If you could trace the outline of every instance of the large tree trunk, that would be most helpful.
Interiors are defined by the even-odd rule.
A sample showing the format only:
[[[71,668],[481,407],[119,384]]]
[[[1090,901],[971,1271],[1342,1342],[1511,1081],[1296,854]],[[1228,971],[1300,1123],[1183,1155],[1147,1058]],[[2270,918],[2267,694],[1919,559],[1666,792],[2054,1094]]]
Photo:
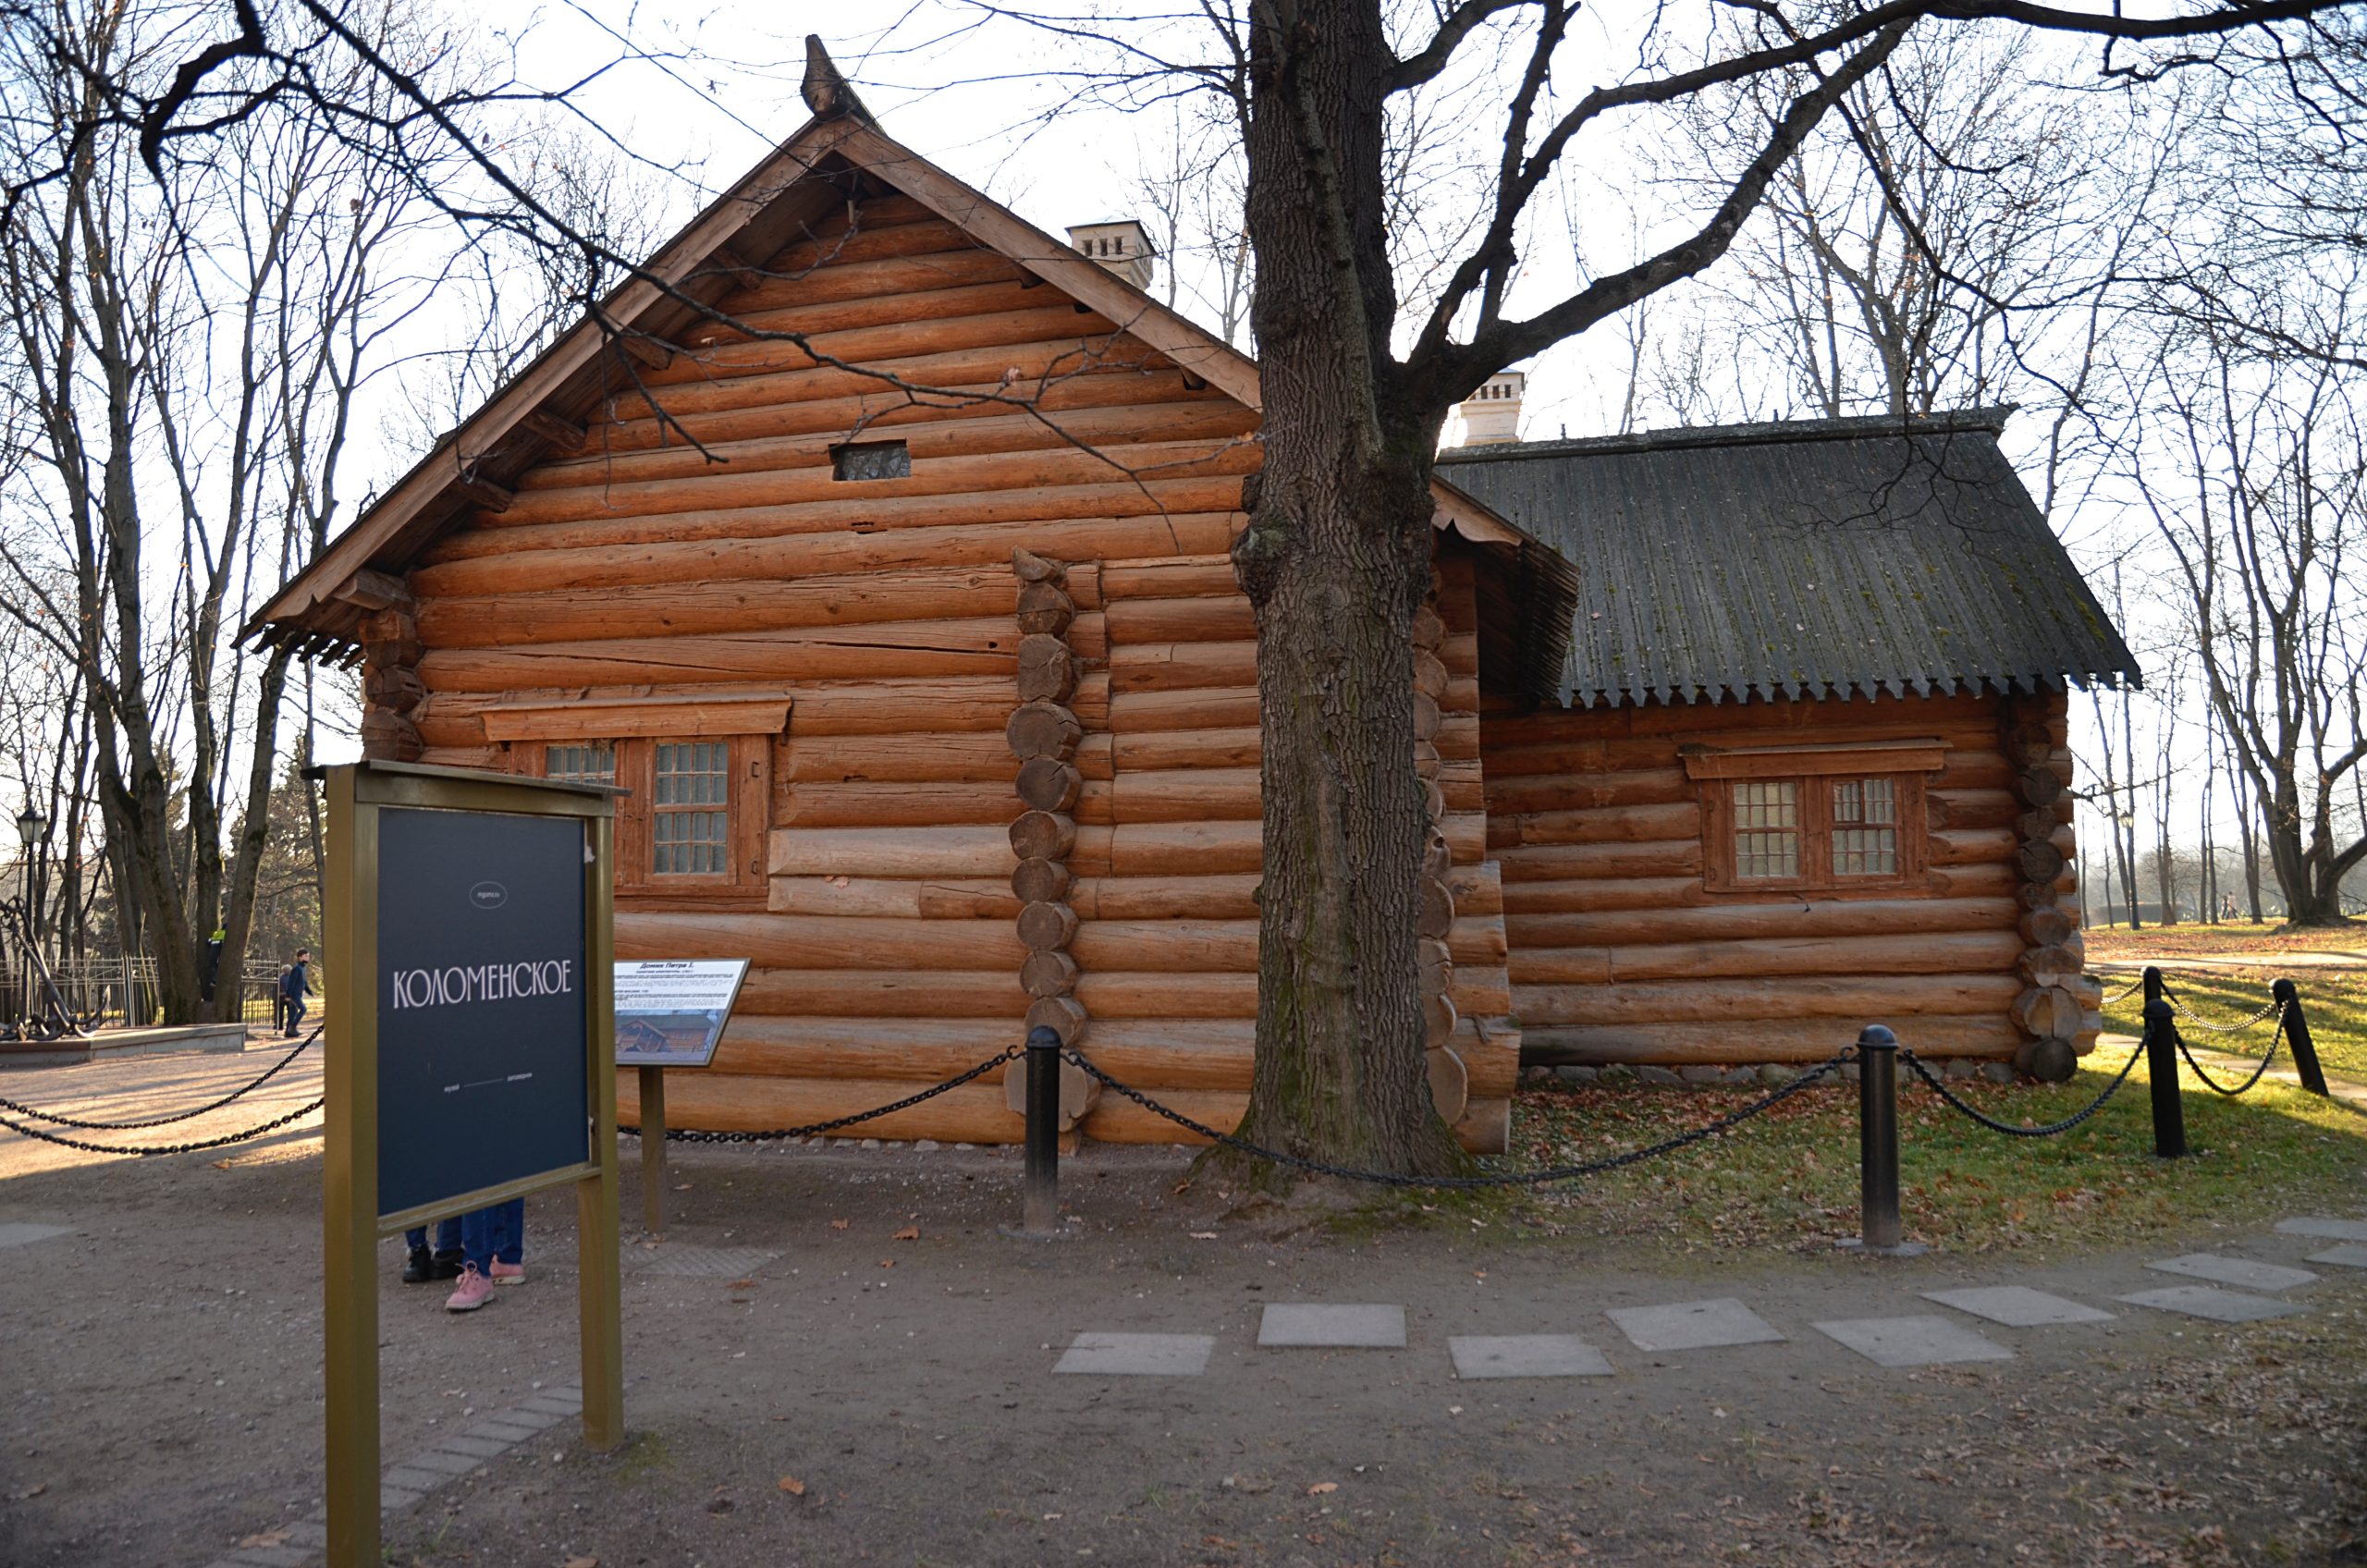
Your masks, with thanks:
[[[1233,550],[1237,574],[1256,610],[1261,717],[1264,850],[1257,1054],[1244,1136],[1270,1146],[1361,1168],[1432,1173],[1455,1168],[1461,1156],[1429,1100],[1417,962],[1418,877],[1426,821],[1424,793],[1415,770],[1411,625],[1430,577],[1430,459],[1442,411],[1392,406],[1389,334],[1396,312],[1382,224],[1381,116],[1387,51],[1376,7],[1351,0],[1261,1],[1255,8],[1248,217],[1259,279],[1254,319],[1264,357],[1264,472],[1244,493],[1251,522]]]

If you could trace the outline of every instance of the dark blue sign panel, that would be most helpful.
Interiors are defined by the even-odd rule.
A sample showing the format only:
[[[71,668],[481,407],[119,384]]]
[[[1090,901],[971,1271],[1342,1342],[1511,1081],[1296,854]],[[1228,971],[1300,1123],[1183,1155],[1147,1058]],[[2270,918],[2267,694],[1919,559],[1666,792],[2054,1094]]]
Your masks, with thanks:
[[[578,818],[386,807],[379,813],[377,1053],[378,1057],[379,1212],[390,1215],[588,1160],[586,823]]]

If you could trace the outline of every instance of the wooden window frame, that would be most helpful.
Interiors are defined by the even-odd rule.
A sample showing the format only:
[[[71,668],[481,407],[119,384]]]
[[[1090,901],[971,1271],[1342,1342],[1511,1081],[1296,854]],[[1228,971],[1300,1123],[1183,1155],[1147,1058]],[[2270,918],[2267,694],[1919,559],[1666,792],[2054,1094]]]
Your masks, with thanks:
[[[521,740],[510,742],[510,772],[527,777],[545,777],[548,749],[566,745],[607,744],[615,749],[617,787],[626,792],[617,800],[615,857],[617,896],[645,907],[654,901],[707,906],[764,908],[767,891],[766,859],[770,817],[772,735],[656,735]],[[660,874],[654,871],[655,768],[658,744],[703,741],[726,743],[729,767],[727,869],[719,874]]]
[[[1815,895],[1821,898],[1876,897],[1922,890],[1930,886],[1927,778],[1944,765],[1946,745],[1936,740],[1863,744],[1745,748],[1719,751],[1689,746],[1682,753],[1688,775],[1697,781],[1702,807],[1704,891],[1740,898],[1768,895]],[[1800,876],[1790,877],[1742,877],[1736,871],[1736,819],[1733,787],[1738,782],[1788,782],[1797,787]],[[1833,785],[1856,779],[1885,779],[1893,785],[1897,869],[1883,876],[1847,876],[1833,871]]]

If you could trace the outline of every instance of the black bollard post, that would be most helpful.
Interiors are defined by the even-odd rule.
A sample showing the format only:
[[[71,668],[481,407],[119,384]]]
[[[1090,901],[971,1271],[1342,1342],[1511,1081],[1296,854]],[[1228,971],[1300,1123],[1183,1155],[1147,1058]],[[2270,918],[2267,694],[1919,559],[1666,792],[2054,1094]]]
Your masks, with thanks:
[[[2330,1094],[2295,984],[2290,978],[2281,978],[2275,982],[2272,995],[2284,1005],[2281,1024],[2291,1051],[2301,1085],[2310,1092],[2324,1096]]]
[[[1060,1101],[1060,1035],[1049,1026],[1036,1026],[1028,1035],[1025,1060],[1027,1073],[1023,1226],[1024,1232],[1041,1237],[1058,1231],[1058,1131]]]
[[[1860,1079],[1861,1218],[1862,1244],[1869,1249],[1895,1249],[1901,1241],[1895,1089],[1896,1037],[1889,1028],[1877,1024],[1863,1029],[1858,1039]]]
[[[1842,1244],[1861,1252],[1913,1256],[1926,1250],[1923,1245],[1902,1241],[1896,1099],[1897,1038],[1886,1025],[1865,1026],[1858,1039],[1860,1099],[1861,1237]]]
[[[2187,1154],[2173,1010],[2163,995],[2163,978],[2158,967],[2148,966],[2143,973],[2145,1001],[2143,1047],[2146,1053],[2157,1156],[2165,1158],[2180,1158]]]

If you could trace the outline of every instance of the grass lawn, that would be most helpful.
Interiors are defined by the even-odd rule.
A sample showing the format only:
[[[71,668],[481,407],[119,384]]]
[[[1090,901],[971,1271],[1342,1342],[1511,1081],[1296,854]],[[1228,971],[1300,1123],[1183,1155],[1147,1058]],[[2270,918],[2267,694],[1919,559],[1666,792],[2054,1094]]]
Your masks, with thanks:
[[[2189,1231],[2201,1220],[2260,1225],[2288,1214],[2357,1211],[2367,1170],[2367,1114],[2269,1082],[2234,1102],[2190,1084],[2183,1094],[2190,1158],[2166,1162],[2154,1158],[2145,1066],[2140,1060],[2114,1099],[2077,1130],[2048,1139],[2005,1137],[1970,1122],[1903,1072],[1900,1096],[1903,1210],[1907,1235],[1959,1253],[2023,1248],[2034,1253],[2139,1243],[2150,1233]],[[1404,1204],[1453,1218],[1664,1237],[1687,1249],[1709,1244],[1821,1249],[1859,1230],[1857,1090],[1814,1088],[1729,1133],[1621,1171],[1492,1203],[1409,1194]],[[1714,1119],[1748,1101],[1753,1090],[1524,1085],[1515,1105],[1514,1150],[1521,1166],[1572,1163],[1641,1145]],[[2000,1120],[2034,1124],[2056,1121],[2093,1100],[2128,1056],[2109,1045],[2091,1055],[2070,1083],[2057,1085],[1951,1084],[1967,1099]]]
[[[2332,1075],[2367,1083],[2367,970],[2317,970],[2299,968],[2291,971],[2324,1071]],[[2189,1011],[2204,1022],[2231,1023],[2250,1016],[2269,1000],[2273,969],[2228,968],[2200,971],[2189,970],[2165,972],[2165,986]],[[2272,1034],[2265,1022],[2239,1034],[2218,1034],[2182,1022],[2182,1033],[2189,1046],[2257,1058],[2268,1044]],[[2134,1035],[2142,1032],[2140,992],[2104,1009],[2107,1031]],[[2124,988],[2135,976],[2115,973],[2103,975],[2108,998]]]
[[[2258,954],[2263,962],[2273,962],[2276,955],[2292,952],[2355,954],[2367,961],[2367,921],[2354,921],[2343,926],[2296,928],[2271,922],[2257,925],[2242,921],[2215,925],[2183,923],[2172,926],[2148,925],[2137,931],[2103,925],[2090,925],[2082,934],[2090,960],[2144,962],[2165,957],[2211,956],[2235,953]],[[2105,912],[2091,908],[2091,920]]]

